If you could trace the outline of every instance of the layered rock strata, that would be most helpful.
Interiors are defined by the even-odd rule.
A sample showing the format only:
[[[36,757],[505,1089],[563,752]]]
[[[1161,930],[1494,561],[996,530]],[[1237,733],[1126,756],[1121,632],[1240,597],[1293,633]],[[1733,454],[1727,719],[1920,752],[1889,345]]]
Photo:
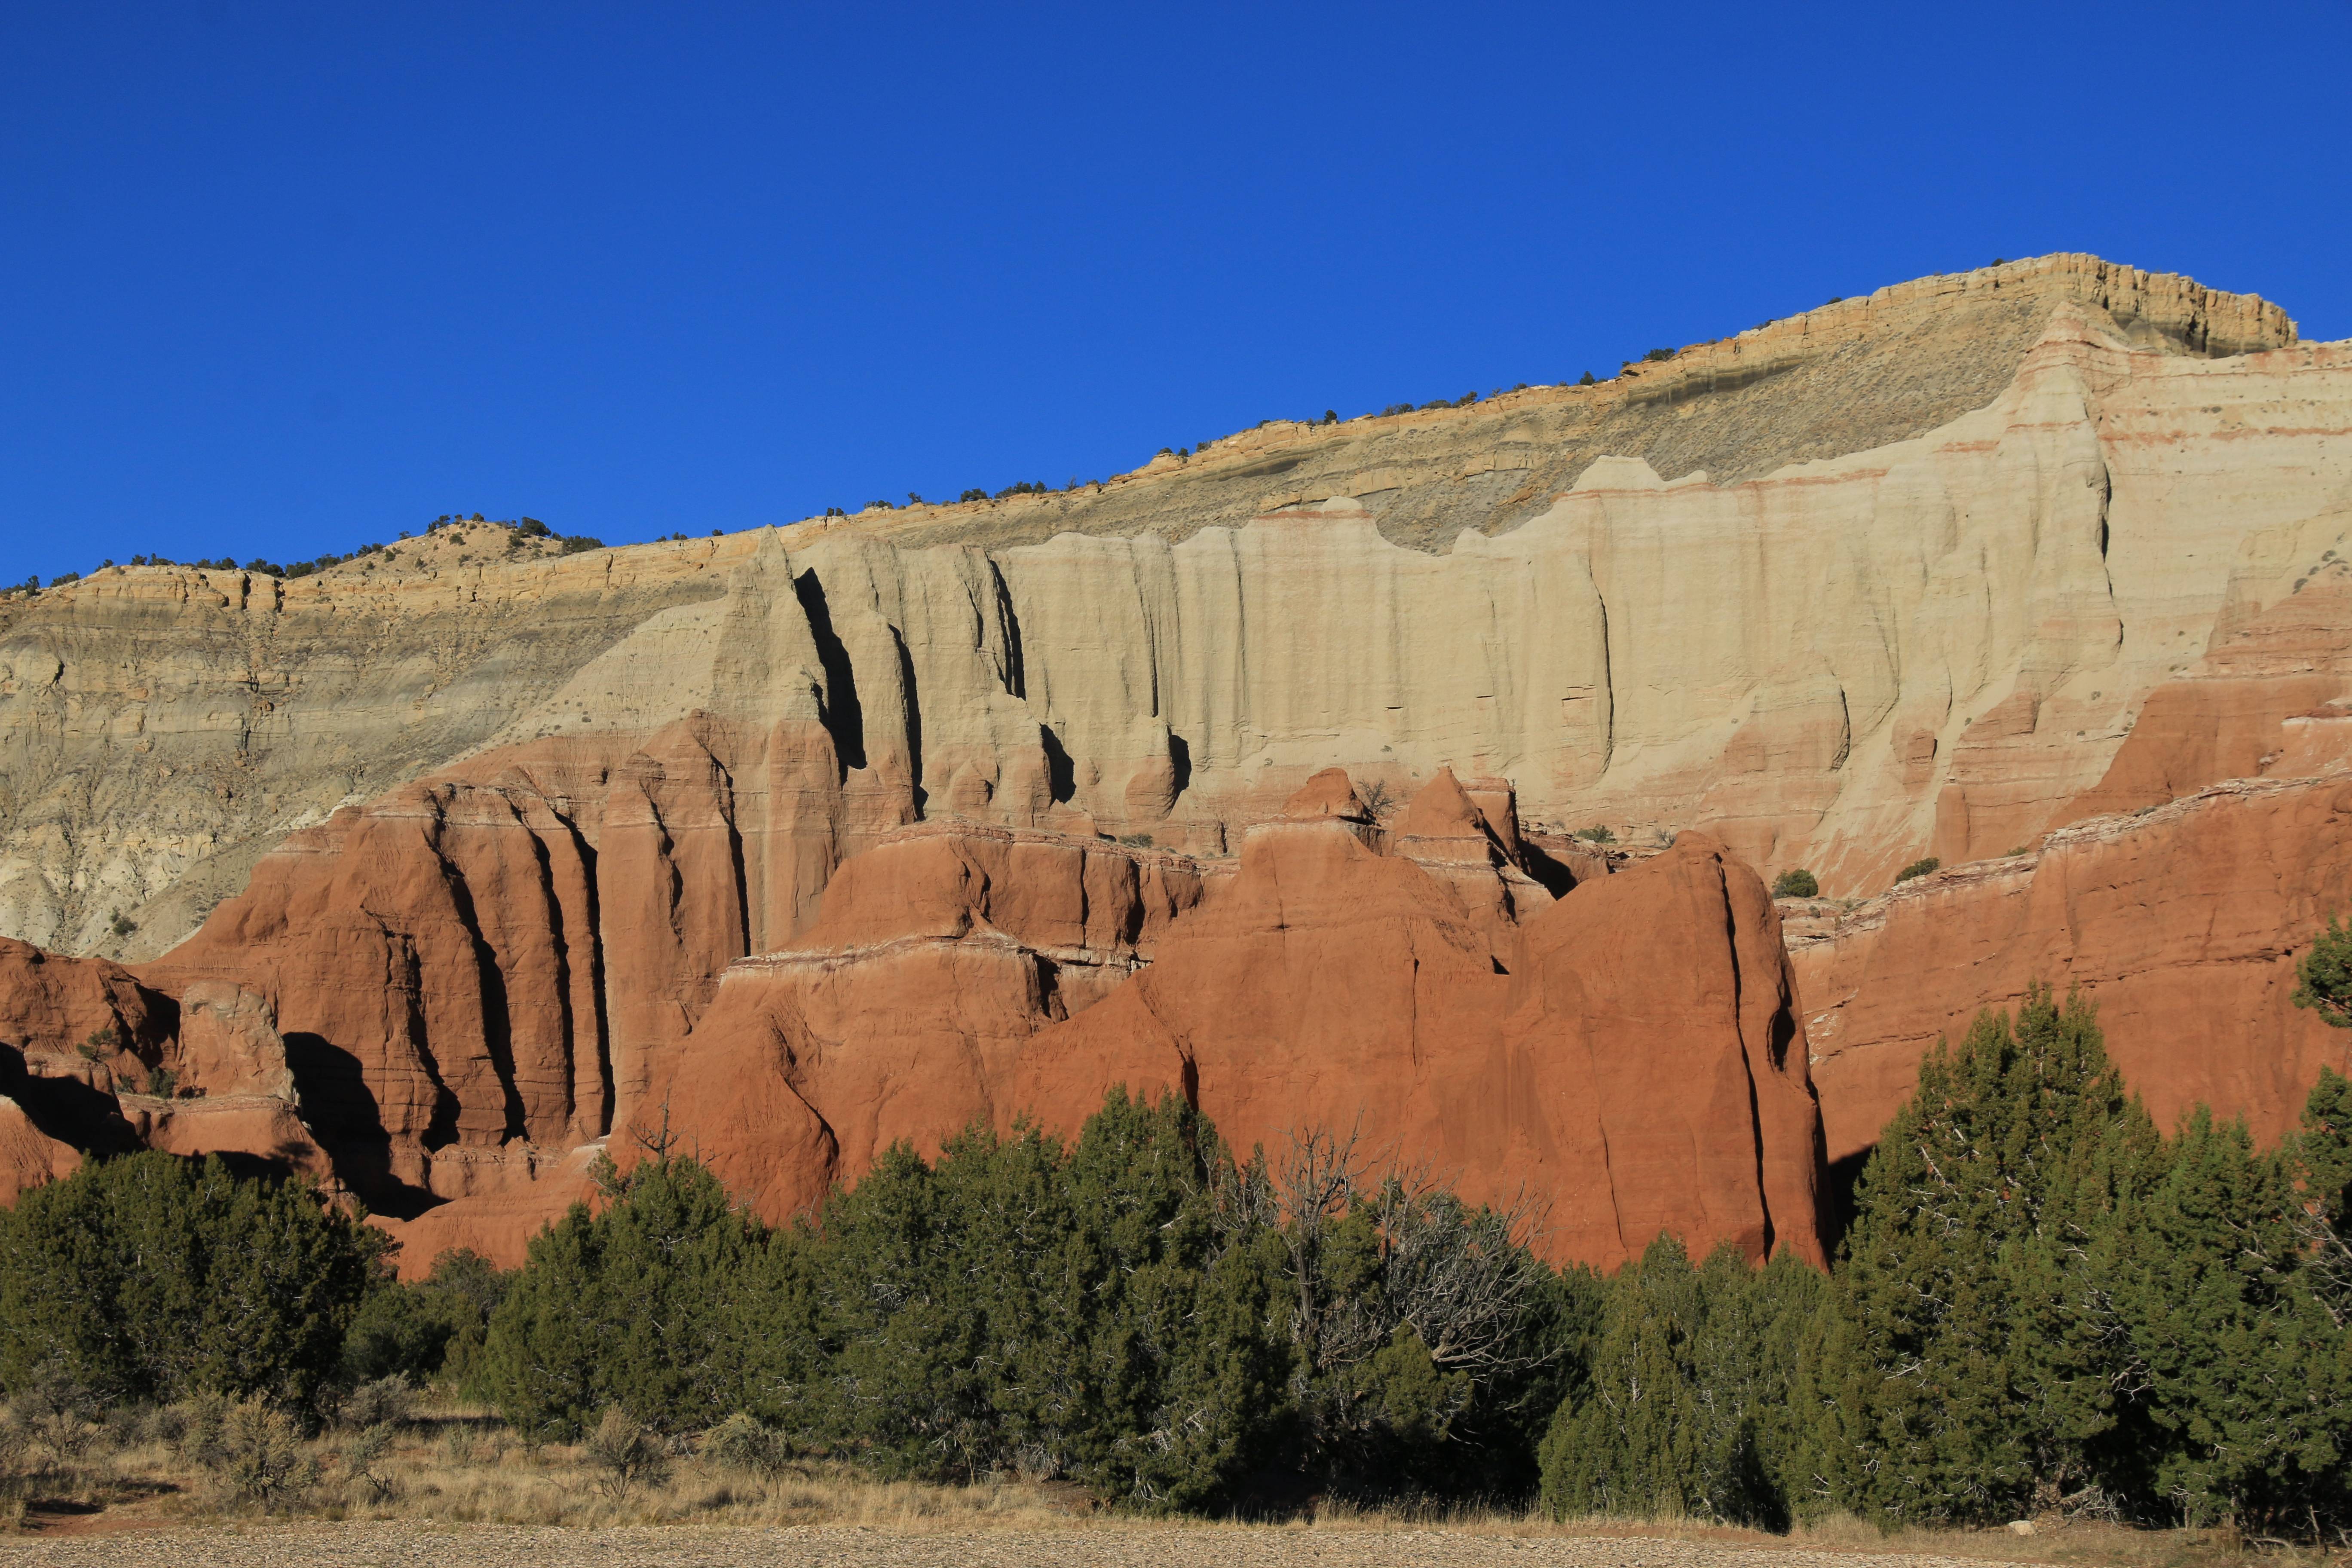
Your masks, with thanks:
[[[0,1142],[20,1183],[114,1139],[331,1169],[405,1232],[415,1258],[457,1242],[510,1253],[606,1148],[689,1129],[768,1213],[804,1207],[887,1145],[1032,1111],[1069,1131],[1111,1081],[1192,1094],[1244,1144],[1360,1116],[1382,1147],[1449,1165],[1478,1196],[1533,1183],[1552,1200],[1559,1255],[1609,1262],[1655,1234],[1819,1250],[1807,1050],[1772,913],[1747,869],[1809,865],[1833,894],[1875,889],[1918,854],[1977,862],[2092,812],[2142,809],[2220,779],[2315,773],[2340,756],[2347,497],[2352,495],[2352,347],[2301,343],[2275,307],[2084,258],[2055,258],[1887,289],[1575,387],[1332,426],[1269,425],[1093,488],[556,558],[473,523],[299,581],[173,568],[111,569],[63,591],[0,600],[0,930],[137,967],[0,971],[0,1006],[26,1009]],[[2077,938],[2072,911],[2221,851],[2158,810],[2133,864],[2055,838],[2016,900],[2014,867],[1959,872],[1838,918],[1798,953],[1836,1152],[1861,1147],[1923,1042],[2037,976],[2098,986],[2130,1018],[2141,971],[2104,970],[2123,923]],[[2216,1042],[2135,1058],[2110,1027],[2134,1083],[2275,1121],[2316,1046],[2279,1044],[2270,1079]],[[1913,972],[1937,952],[1911,905],[1950,895],[1935,917],[1981,959],[1928,986]],[[2333,819],[2288,814],[2248,840],[2282,865]],[[2204,965],[2178,902],[2151,972]],[[2284,868],[2244,928],[2307,912]],[[69,1136],[52,1100],[78,1092],[96,1121]]]
[[[1791,959],[1806,1009],[1830,1158],[1847,1159],[1874,1145],[1881,1127],[1911,1092],[1919,1058],[1938,1037],[1958,1041],[1981,1007],[2013,1008],[2035,981],[2095,1002],[2111,1058],[2163,1128],[2196,1103],[2244,1121],[2260,1142],[2272,1142],[2292,1127],[2322,1066],[2352,1071],[2352,1037],[2291,1005],[2296,958],[2352,887],[2352,773],[2317,779],[2226,781],[2137,816],[2096,818],[2052,833],[2034,854],[1973,864],[1913,881],[1843,917],[1823,934],[1792,940]]]
[[[1093,489],[541,560],[473,523],[299,581],[169,568],[114,568],[64,590],[0,603],[0,930],[65,951],[150,958],[183,938],[287,834],[414,780],[495,777],[490,760],[558,736],[609,770],[697,711],[747,736],[783,722],[820,724],[877,818],[960,816],[1029,827],[1066,805],[1108,829],[1215,853],[1326,764],[1401,794],[1437,771],[1511,777],[1531,820],[1551,827],[1708,828],[1768,871],[1804,862],[1841,892],[1867,889],[1917,853],[1995,854],[2047,826],[2102,775],[2154,685],[2202,653],[2226,602],[2270,603],[2314,563],[2276,546],[2352,488],[2352,358],[2341,346],[2300,344],[2275,306],[2082,258],[2056,258],[1903,286],[1703,345],[1591,388],[1533,388],[1457,407],[1325,426],[1270,425]],[[824,869],[808,869],[786,928],[752,935],[755,951],[803,930]]]
[[[2013,1007],[2033,981],[2081,991],[2098,1005],[2111,1056],[2164,1126],[2201,1102],[2271,1142],[2294,1125],[2320,1068],[2352,1068],[2352,1037],[2291,1005],[2297,957],[2352,889],[2352,516],[2339,510],[2303,523],[2273,549],[2310,563],[2282,601],[2225,605],[2229,632],[2204,659],[2158,689],[2104,778],[2071,808],[2080,819],[2005,857],[1951,868],[1846,910],[1818,905],[1791,935],[1791,952],[1809,1015],[1831,1157],[1849,1160],[1869,1147],[1910,1089],[1919,1055],[1938,1037],[1957,1039],[1981,1007]]]

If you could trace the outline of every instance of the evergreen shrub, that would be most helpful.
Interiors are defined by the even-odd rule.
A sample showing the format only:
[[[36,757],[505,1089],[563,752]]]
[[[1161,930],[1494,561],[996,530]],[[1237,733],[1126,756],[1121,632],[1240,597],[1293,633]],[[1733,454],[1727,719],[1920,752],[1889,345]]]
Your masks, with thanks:
[[[66,1179],[24,1193],[13,1209],[0,1211],[0,1386],[15,1391],[44,1363],[54,1362],[102,1402],[170,1401],[201,1390],[305,1406],[335,1378],[346,1333],[366,1297],[384,1279],[385,1238],[299,1180],[239,1180],[215,1157],[198,1163],[149,1152],[90,1162]]]

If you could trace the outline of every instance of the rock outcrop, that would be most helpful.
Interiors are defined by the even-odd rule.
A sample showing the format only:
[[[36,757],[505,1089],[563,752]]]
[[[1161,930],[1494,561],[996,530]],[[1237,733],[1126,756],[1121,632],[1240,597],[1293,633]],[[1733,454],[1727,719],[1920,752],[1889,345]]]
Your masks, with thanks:
[[[1031,1107],[1015,1092],[1012,1068],[1032,1035],[1113,994],[1202,893],[1202,868],[1180,855],[1033,832],[944,826],[909,828],[844,865],[827,896],[824,920],[786,949],[740,961],[727,971],[711,1010],[665,1062],[621,1153],[665,1127],[714,1164],[732,1189],[775,1219],[816,1206],[835,1181],[855,1179],[881,1150],[904,1140],[928,1155],[975,1121],[1005,1126]]]
[[[844,866],[821,924],[787,951],[738,963],[638,1119],[637,1140],[684,1140],[772,1218],[807,1208],[901,1139],[927,1154],[974,1121],[1075,1133],[1111,1086],[1191,1100],[1244,1152],[1313,1130],[1355,1136],[1363,1156],[1430,1164],[1475,1201],[1542,1200],[1552,1255],[1614,1266],[1667,1228],[1702,1249],[1728,1239],[1759,1258],[1779,1246],[1820,1261],[1819,1129],[1775,913],[1756,876],[1703,837],[1557,901],[1501,856],[1487,817],[1448,773],[1423,789],[1390,846],[1342,773],[1310,779],[1278,820],[1252,829],[1232,879],[1200,907],[1197,867],[1153,851],[1037,843],[997,833],[918,829]]]
[[[2352,512],[2339,508],[2250,542],[2241,553],[2257,565],[2234,584],[2215,648],[2154,691],[2105,776],[2067,810],[2071,823],[2008,857],[1953,867],[1845,912],[1822,907],[1790,940],[1817,1053],[1815,1067],[1832,1159],[1853,1159],[1909,1093],[1918,1055],[1937,1037],[1957,1038],[1981,1007],[2013,1008],[2030,981],[2081,990],[2098,1004],[2111,1055],[2162,1125],[2200,1102],[2272,1141],[2293,1126],[2320,1067],[2352,1063],[2352,1037],[2291,1006],[2298,952],[2345,901],[2352,814]],[[2283,597],[2262,602],[2275,561],[2299,563]]]
[[[1958,868],[1913,881],[1845,916],[1822,935],[1792,942],[1791,956],[1807,1010],[1830,1157],[1843,1160],[1868,1148],[1910,1090],[1918,1057],[1939,1037],[1957,1041],[1980,1007],[2013,1007],[2032,981],[2082,993],[2097,1005],[2109,1054],[2164,1128],[2198,1102],[2245,1121],[2267,1143],[2293,1126],[2321,1066],[2352,1070],[2352,1037],[2291,1005],[2297,956],[2352,888],[2352,773],[2315,778],[2224,782],[2135,816],[2096,818],[2050,834],[2035,854]]]
[[[264,1002],[251,994],[219,984],[196,986],[177,1000],[143,984],[129,972],[105,961],[66,958],[0,938],[0,1199],[70,1173],[87,1151],[109,1154],[143,1146],[187,1155],[219,1153],[331,1180],[332,1167],[300,1117],[293,1078]]]

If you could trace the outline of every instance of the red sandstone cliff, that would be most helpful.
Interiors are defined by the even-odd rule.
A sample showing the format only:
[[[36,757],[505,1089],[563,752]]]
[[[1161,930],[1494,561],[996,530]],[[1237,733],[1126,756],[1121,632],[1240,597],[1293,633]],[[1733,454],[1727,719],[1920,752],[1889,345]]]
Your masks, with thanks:
[[[120,966],[101,961],[65,958],[0,938],[0,1201],[78,1168],[83,1152],[112,1152],[145,1145],[188,1156],[222,1152],[325,1176],[331,1166],[301,1120],[282,1048],[258,999],[231,987],[200,984],[177,999],[151,989]]]
[[[2163,1126],[2197,1102],[2246,1121],[2258,1138],[2272,1141],[2294,1124],[2319,1068],[2352,1062],[2352,1037],[2291,1006],[2295,959],[2314,931],[2352,898],[2352,710],[2335,705],[2352,694],[2352,573],[2330,548],[2306,581],[2269,608],[2244,607],[2212,654],[2155,692],[2104,780],[2029,854],[1948,868],[1794,936],[1790,952],[1809,1017],[1831,1158],[1863,1152],[1909,1091],[1919,1054],[1939,1036],[1957,1038],[1980,1007],[2012,1007],[2032,980],[2081,989],[2097,1004],[2110,1055]]]
[[[645,1133],[655,1115],[773,1218],[809,1205],[898,1138],[927,1152],[975,1118],[1075,1132],[1111,1085],[1192,1099],[1241,1151],[1313,1128],[1359,1134],[1362,1146],[1447,1173],[1469,1198],[1504,1201],[1525,1188],[1548,1205],[1552,1255],[1614,1266],[1665,1228],[1702,1249],[1730,1239],[1758,1258],[1779,1246],[1820,1261],[1818,1122],[1774,910],[1754,874],[1697,834],[1630,873],[1581,887],[1559,902],[1510,865],[1490,816],[1443,774],[1405,816],[1392,853],[1337,772],[1309,782],[1282,821],[1252,831],[1233,879],[1195,910],[1196,871],[1173,857],[1018,842],[950,829],[916,835],[845,865],[824,921],[793,949],[736,965],[638,1119]]]

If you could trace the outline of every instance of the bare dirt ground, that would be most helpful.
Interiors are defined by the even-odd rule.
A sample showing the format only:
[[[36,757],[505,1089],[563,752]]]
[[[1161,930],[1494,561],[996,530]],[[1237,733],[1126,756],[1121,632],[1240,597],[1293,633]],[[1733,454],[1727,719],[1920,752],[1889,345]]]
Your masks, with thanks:
[[[338,1568],[1983,1568],[1982,1560],[1757,1545],[1645,1536],[1515,1535],[1464,1531],[1151,1525],[1135,1522],[1055,1529],[912,1533],[870,1528],[814,1526],[775,1529],[439,1527],[404,1521],[145,1530],[105,1535],[22,1540],[0,1543],[0,1564],[57,1564],[78,1568],[294,1568],[331,1563]]]

